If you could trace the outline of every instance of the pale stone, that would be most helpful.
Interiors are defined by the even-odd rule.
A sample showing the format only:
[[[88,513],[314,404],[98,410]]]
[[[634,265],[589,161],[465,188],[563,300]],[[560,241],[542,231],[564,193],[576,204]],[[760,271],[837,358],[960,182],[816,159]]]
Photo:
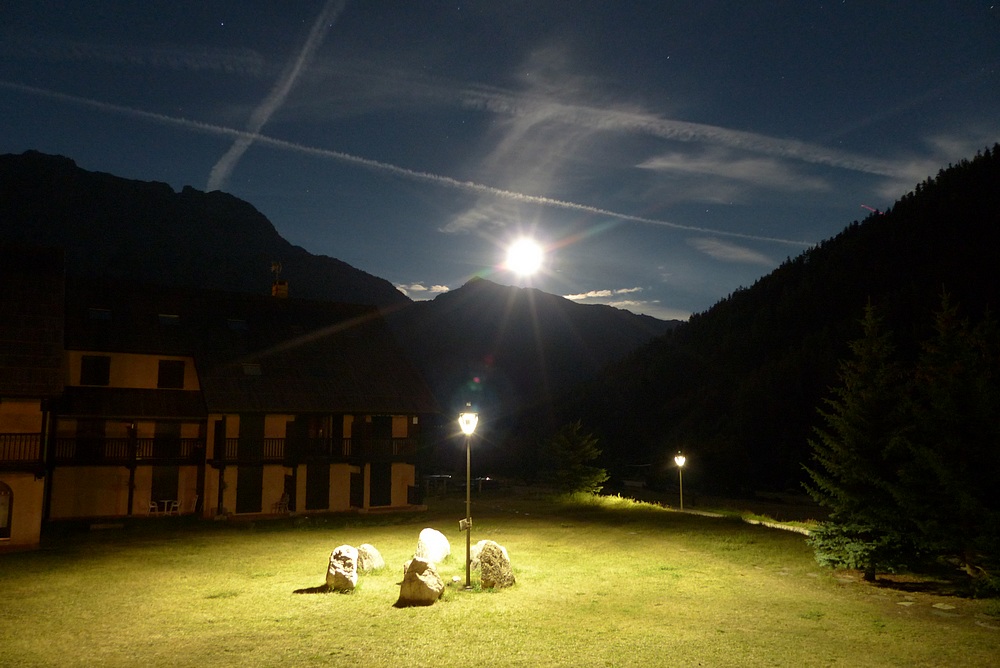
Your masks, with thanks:
[[[480,580],[482,587],[486,589],[511,587],[516,581],[506,549],[492,541],[486,541],[481,550],[479,556]]]
[[[487,540],[481,540],[470,547],[470,566],[471,570],[477,570],[480,566],[480,555],[484,546],[489,543],[496,545],[498,545],[503,553],[505,559],[509,562],[509,557],[506,549],[504,546],[500,546],[493,541]]]
[[[414,557],[435,563],[441,563],[449,556],[451,551],[449,541],[441,532],[431,528],[424,528],[419,534],[417,547]]]
[[[385,562],[379,551],[373,546],[369,544],[363,544],[358,547],[358,553],[357,570],[361,573],[367,573],[379,570],[385,567]]]
[[[445,586],[432,562],[417,557],[406,563],[403,580],[400,584],[400,596],[395,606],[399,607],[432,605],[441,597]]]
[[[333,550],[330,557],[326,581],[329,590],[344,592],[353,591],[356,586],[358,577],[357,573],[358,549],[349,545],[341,545]]]

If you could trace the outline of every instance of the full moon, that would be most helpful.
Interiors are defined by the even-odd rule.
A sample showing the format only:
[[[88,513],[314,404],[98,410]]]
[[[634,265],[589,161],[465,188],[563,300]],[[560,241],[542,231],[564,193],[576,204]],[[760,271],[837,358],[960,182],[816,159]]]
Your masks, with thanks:
[[[529,276],[540,270],[544,255],[543,249],[537,242],[525,238],[515,242],[508,248],[505,267],[511,271],[521,276]]]

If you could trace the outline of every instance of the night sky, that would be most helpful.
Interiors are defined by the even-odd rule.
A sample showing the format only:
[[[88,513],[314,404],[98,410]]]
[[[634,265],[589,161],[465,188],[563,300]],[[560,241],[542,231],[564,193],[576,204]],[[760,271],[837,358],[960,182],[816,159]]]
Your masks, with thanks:
[[[71,157],[84,169],[205,190],[222,190],[248,201],[270,219],[283,237],[315,254],[333,256],[396,284],[413,299],[428,299],[477,275],[508,285],[529,285],[585,303],[605,303],[664,318],[687,317],[775,269],[780,263],[892,202],[938,170],[1000,140],[1000,3],[977,0],[721,2],[543,0],[151,1],[140,2],[12,0],[0,4],[0,154],[37,150]],[[541,271],[518,277],[504,265],[505,248],[522,236],[535,238],[547,251]]]

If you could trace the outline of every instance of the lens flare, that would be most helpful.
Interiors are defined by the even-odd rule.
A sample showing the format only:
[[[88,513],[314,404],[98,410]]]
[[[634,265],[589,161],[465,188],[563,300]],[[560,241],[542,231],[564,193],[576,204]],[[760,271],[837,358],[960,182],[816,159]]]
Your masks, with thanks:
[[[523,238],[516,241],[508,248],[505,267],[520,276],[529,276],[537,272],[541,267],[544,257],[544,252],[541,246],[532,239]]]

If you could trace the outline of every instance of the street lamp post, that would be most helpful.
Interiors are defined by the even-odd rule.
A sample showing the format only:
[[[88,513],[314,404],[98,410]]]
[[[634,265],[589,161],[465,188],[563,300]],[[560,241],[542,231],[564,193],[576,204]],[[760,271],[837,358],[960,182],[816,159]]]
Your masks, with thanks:
[[[465,434],[466,456],[466,516],[463,524],[466,532],[466,576],[465,589],[471,589],[471,467],[471,437],[476,428],[478,421],[478,414],[471,410],[471,404],[467,404],[466,411],[460,414],[458,420],[461,430]]]
[[[682,512],[684,508],[683,497],[683,474],[682,476],[683,467],[686,461],[686,458],[679,450],[677,454],[673,459],[678,467],[680,498],[680,509]]]

